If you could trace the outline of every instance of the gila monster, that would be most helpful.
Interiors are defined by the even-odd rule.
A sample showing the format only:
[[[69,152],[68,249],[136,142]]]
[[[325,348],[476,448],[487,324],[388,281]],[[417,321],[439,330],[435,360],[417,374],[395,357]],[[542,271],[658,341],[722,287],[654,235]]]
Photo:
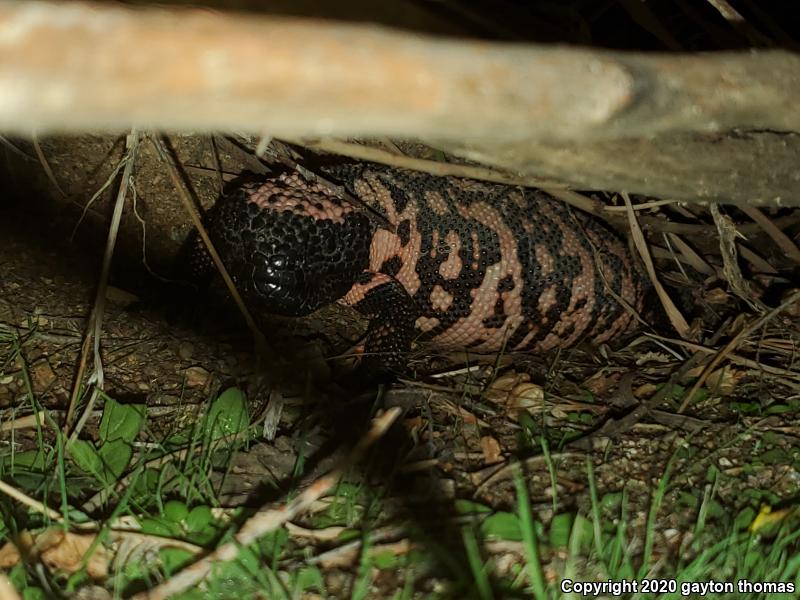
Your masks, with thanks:
[[[384,216],[392,228],[376,224],[363,208],[353,205],[319,182],[309,182],[296,173],[284,173],[259,182],[245,183],[223,197],[205,216],[207,230],[238,289],[262,311],[285,316],[304,316],[322,306],[339,301],[353,306],[370,319],[364,354],[388,370],[402,370],[414,339],[428,340],[437,349],[468,349],[478,352],[533,350],[539,352],[572,345],[585,338],[601,344],[632,327],[636,319],[619,301],[641,311],[645,284],[624,243],[596,219],[574,211],[540,191],[459,178],[437,176],[371,164],[346,164],[327,168],[326,174],[340,181],[348,191]],[[214,268],[198,237],[194,238],[189,266],[197,282],[209,280]]]

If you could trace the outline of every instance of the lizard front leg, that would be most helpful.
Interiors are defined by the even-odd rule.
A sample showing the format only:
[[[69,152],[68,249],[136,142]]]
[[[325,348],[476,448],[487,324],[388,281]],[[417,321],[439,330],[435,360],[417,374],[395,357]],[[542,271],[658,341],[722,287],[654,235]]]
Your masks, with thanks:
[[[406,370],[408,356],[415,333],[415,323],[419,313],[414,301],[400,282],[385,273],[365,271],[344,298],[345,302],[370,319],[365,347],[365,355],[361,365],[368,371],[400,373]]]

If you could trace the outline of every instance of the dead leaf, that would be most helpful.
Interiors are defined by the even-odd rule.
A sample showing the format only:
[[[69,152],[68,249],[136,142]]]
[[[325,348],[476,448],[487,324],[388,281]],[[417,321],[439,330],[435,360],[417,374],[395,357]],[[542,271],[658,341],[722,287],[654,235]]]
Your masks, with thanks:
[[[766,505],[761,508],[759,513],[754,519],[748,528],[751,532],[756,533],[761,529],[780,522],[790,514],[794,509],[794,507],[789,507],[774,511],[773,512],[772,507]]]
[[[409,432],[418,431],[423,428],[427,424],[427,420],[420,416],[417,416],[405,419],[402,422],[403,427]]]
[[[621,374],[620,372],[608,374],[601,371],[596,373],[582,385],[595,396],[600,397],[605,397],[606,395],[617,387]]]
[[[784,309],[784,314],[794,318],[800,317],[800,303],[796,302],[791,304]],[[796,288],[792,288],[785,291],[781,296],[781,305],[793,295],[800,291]]]
[[[24,530],[14,539],[13,543],[9,541],[0,549],[0,568],[6,569],[16,565],[20,562],[20,549],[23,554],[27,554],[31,549],[34,543],[34,539],[28,530]]]
[[[637,357],[635,362],[637,366],[643,366],[649,363],[664,364],[668,364],[675,360],[673,356],[663,352],[650,351],[644,353]]]
[[[705,368],[705,365],[699,365],[687,371],[684,376],[682,380],[683,381],[694,379],[698,378],[703,372]]]
[[[673,327],[683,339],[690,339],[690,329],[688,323],[663,286],[657,276],[648,245],[632,207],[628,194],[623,191],[622,196],[626,205],[630,232],[636,248],[644,264],[646,271],[666,313]]]
[[[541,408],[544,400],[544,393],[542,388],[536,384],[530,382],[530,376],[526,373],[521,373],[510,371],[497,378],[485,392],[485,397],[489,400],[502,405],[510,409],[522,409]]]
[[[5,574],[0,573],[0,600],[20,600],[21,598],[10,581]]]
[[[44,531],[35,541],[34,547],[42,561],[52,570],[74,573],[80,570],[84,556],[95,541],[95,534],[81,534],[66,532],[62,529],[54,527]],[[97,545],[86,565],[86,571],[91,578],[97,580],[104,579],[108,574],[108,567],[110,560],[110,555],[107,549],[101,545]]]
[[[481,449],[483,454],[484,462],[486,465],[494,464],[500,461],[502,452],[499,442],[493,436],[483,436],[480,441]]]
[[[508,371],[497,378],[487,389],[484,396],[491,401],[500,404],[508,405],[509,395],[514,387],[521,383],[530,381],[530,376],[526,373],[518,373],[514,371]]]
[[[58,377],[47,360],[43,360],[35,364],[31,369],[34,389],[37,391],[45,391],[49,389]]]
[[[208,370],[198,366],[194,366],[186,369],[185,374],[187,387],[196,388],[205,386],[211,376]]]
[[[111,303],[121,305],[126,307],[138,301],[139,297],[129,291],[109,285],[105,289],[105,298]]]
[[[711,304],[724,305],[730,302],[731,296],[721,288],[714,288],[709,290],[703,295],[703,299],[706,303]]]
[[[738,383],[744,375],[744,372],[733,369],[729,365],[712,372],[706,379],[706,386],[712,393],[724,396],[732,395]]]
[[[0,549],[0,569],[9,569],[12,567],[17,565],[20,561],[20,554],[17,546],[9,541],[4,544]]]
[[[634,396],[638,399],[642,399],[647,398],[651,396],[658,390],[658,385],[651,383],[644,383],[636,388],[634,391]]]
[[[86,552],[94,542],[95,534],[79,534],[65,531],[59,527],[52,527],[35,536],[24,530],[17,538],[14,544],[7,542],[0,550],[0,568],[7,569],[19,564],[21,559],[20,552],[32,561],[40,560],[52,570],[74,573],[80,569],[82,560]],[[107,577],[110,555],[104,546],[98,544],[86,566],[88,575],[97,581]]]
[[[530,412],[539,411],[544,407],[544,390],[537,384],[530,382],[530,376],[526,373],[521,373],[509,371],[497,378],[487,389],[484,395],[490,401],[502,405],[509,411],[525,410]]]
[[[544,407],[544,391],[542,387],[534,383],[526,382],[518,385],[513,388],[509,396],[508,407],[514,409],[521,409],[529,411],[540,410]]]

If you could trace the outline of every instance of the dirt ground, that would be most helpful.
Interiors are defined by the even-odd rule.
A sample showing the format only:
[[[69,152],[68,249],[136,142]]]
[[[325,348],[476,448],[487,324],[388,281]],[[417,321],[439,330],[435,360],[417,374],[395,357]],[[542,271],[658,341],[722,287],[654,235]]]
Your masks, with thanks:
[[[174,257],[192,226],[168,170],[147,138],[140,140],[111,268],[99,340],[105,394],[123,405],[147,405],[146,425],[135,441],[140,454],[198,421],[221,390],[235,386],[245,392],[250,420],[265,428],[226,464],[209,467],[210,486],[219,509],[283,505],[293,491],[317,480],[360,438],[374,412],[397,405],[403,415],[368,460],[345,476],[346,483],[380,491],[380,510],[359,526],[377,531],[374,543],[399,556],[418,547],[465,565],[459,506],[474,502],[490,516],[516,511],[515,467],[521,464],[534,517],[550,535],[563,515],[593,515],[611,537],[624,527],[627,553],[636,559],[651,552],[652,572],[673,574],[732,533],[756,532],[755,553],[766,555],[774,538],[753,528],[759,514],[795,524],[800,485],[800,369],[796,363],[800,332],[800,305],[786,302],[798,291],[800,209],[763,207],[761,224],[734,206],[713,210],[697,204],[657,203],[637,211],[664,292],[690,325],[683,339],[671,324],[661,299],[653,295],[638,333],[599,348],[581,347],[544,356],[510,355],[499,357],[434,356],[423,347],[414,355],[415,374],[376,393],[347,387],[348,356],[365,330],[365,322],[349,308],[331,307],[301,320],[255,315],[267,345],[259,347],[220,283],[197,305],[176,313],[169,281]],[[52,432],[6,424],[44,408],[61,425],[73,393],[97,371],[91,354],[81,377],[79,358],[93,307],[125,149],[125,135],[89,134],[25,140],[0,138],[0,448],[11,455],[54,443]],[[641,50],[750,48],[747,30],[726,23],[711,3],[570,1],[566,2],[316,2],[270,2],[273,13],[376,22],[435,33],[517,41],[557,42]],[[225,182],[245,172],[263,172],[265,165],[252,152],[259,139],[165,134],[166,144],[197,207],[211,207]],[[296,553],[275,566],[320,565],[329,597],[355,597],[352,580],[360,568],[359,555],[318,536],[314,512],[294,520],[287,533]],[[497,576],[517,577],[526,558],[523,541],[501,537],[484,545]],[[559,543],[541,543],[541,563],[548,583],[562,578],[572,555]],[[377,569],[364,597],[391,597],[403,584],[402,569]],[[771,22],[753,3],[736,2],[748,21],[771,33],[793,26],[778,10]],[[438,597],[448,578],[435,568],[415,582],[415,597]],[[380,147],[445,161],[442,151],[396,140],[379,140]],[[592,196],[615,208],[612,219],[622,235],[629,235],[619,197],[589,190]],[[100,444],[103,401],[93,409],[81,438]],[[732,580],[741,566],[734,558],[712,576]],[[114,507],[92,505],[88,516],[103,520]],[[95,491],[71,490],[76,506]],[[264,3],[243,1],[227,5],[250,10]],[[582,573],[599,574],[592,564],[582,564]],[[665,199],[633,198],[635,204]]]
[[[544,357],[506,356],[497,364],[454,365],[435,374],[396,383],[382,396],[383,405],[404,407],[400,444],[386,446],[386,470],[397,473],[391,496],[416,520],[440,528],[433,505],[445,513],[456,499],[474,500],[499,511],[516,505],[511,459],[518,456],[524,465],[534,514],[547,526],[555,514],[592,511],[586,461],[593,463],[598,498],[608,499],[608,519],[615,521],[619,494],[626,490],[633,553],[642,546],[655,491],[667,476],[666,494],[655,522],[654,559],[685,560],[727,531],[734,516],[754,516],[763,505],[778,506],[797,497],[800,481],[797,409],[800,377],[793,363],[798,334],[796,307],[790,307],[742,339],[682,414],[679,405],[701,370],[694,368],[648,413],[625,424],[624,417],[659,391],[697,348],[680,342],[658,310],[638,335],[600,349],[582,348]],[[302,452],[315,460],[304,476],[309,482],[329,467],[369,414],[374,397],[356,398],[334,380],[345,367],[330,359],[356,343],[364,324],[347,309],[332,308],[303,320],[259,319],[282,358],[279,368],[267,368],[255,358],[251,336],[222,290],[189,321],[171,322],[160,295],[175,252],[190,226],[162,163],[145,141],[138,152],[134,180],[136,214],[129,203],[122,223],[103,322],[101,345],[106,393],[118,401],[148,405],[148,434],[155,440],[195,418],[216,391],[233,383],[248,391],[252,416],[264,414],[269,390],[278,387],[287,403],[274,438],[261,440],[236,457],[230,476],[216,473],[220,502],[226,507],[262,503],[265,481],[281,490]],[[77,359],[95,293],[105,232],[116,187],[111,185],[90,207],[86,203],[108,178],[125,151],[119,137],[85,136],[39,141],[60,193],[37,161],[5,148],[5,198],[0,215],[0,328],[25,340],[24,349],[0,378],[0,409],[7,414],[25,410],[24,360],[39,401],[55,415],[63,415],[74,381]],[[729,292],[720,279],[700,275],[674,261],[659,261],[659,273],[705,344],[716,330],[723,342],[732,338],[760,314]],[[219,193],[210,140],[194,137],[169,138],[201,205],[208,207]],[[767,300],[791,289],[792,267],[763,235],[751,235],[748,244],[777,267],[774,275],[752,278],[767,284],[760,296]],[[699,209],[684,237],[713,261],[712,225]],[[712,491],[718,510],[696,540],[697,503]],[[246,168],[241,153],[220,151],[221,172],[235,174]],[[558,578],[565,558],[557,552],[543,558],[550,579]],[[34,429],[15,432],[19,449],[36,446]],[[101,413],[97,409],[84,435],[95,436]],[[556,472],[542,458],[542,439],[546,440]],[[29,141],[14,146],[29,157],[36,153]],[[604,424],[618,429],[581,437]],[[512,544],[501,551],[511,555],[522,551]],[[423,348],[419,365],[430,367]]]

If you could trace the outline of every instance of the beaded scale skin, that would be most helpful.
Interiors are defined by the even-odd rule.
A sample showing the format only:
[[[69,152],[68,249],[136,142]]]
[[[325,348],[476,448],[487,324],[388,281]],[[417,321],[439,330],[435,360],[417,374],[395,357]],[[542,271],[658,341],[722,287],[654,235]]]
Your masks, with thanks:
[[[373,164],[346,164],[328,168],[326,172],[387,219],[393,230],[376,225],[365,213],[320,184],[307,182],[299,174],[283,174],[260,182],[244,184],[220,200],[204,217],[208,232],[239,290],[260,309],[273,314],[300,316],[337,301],[352,305],[371,319],[365,349],[367,360],[391,370],[403,370],[413,339],[425,340],[437,349],[467,349],[482,353],[527,350],[539,352],[568,347],[584,339],[600,344],[633,328],[636,318],[618,299],[640,312],[646,285],[625,244],[599,221],[571,209],[540,191],[452,177],[441,177]],[[205,283],[213,273],[212,263],[195,233],[183,262],[198,283]]]

